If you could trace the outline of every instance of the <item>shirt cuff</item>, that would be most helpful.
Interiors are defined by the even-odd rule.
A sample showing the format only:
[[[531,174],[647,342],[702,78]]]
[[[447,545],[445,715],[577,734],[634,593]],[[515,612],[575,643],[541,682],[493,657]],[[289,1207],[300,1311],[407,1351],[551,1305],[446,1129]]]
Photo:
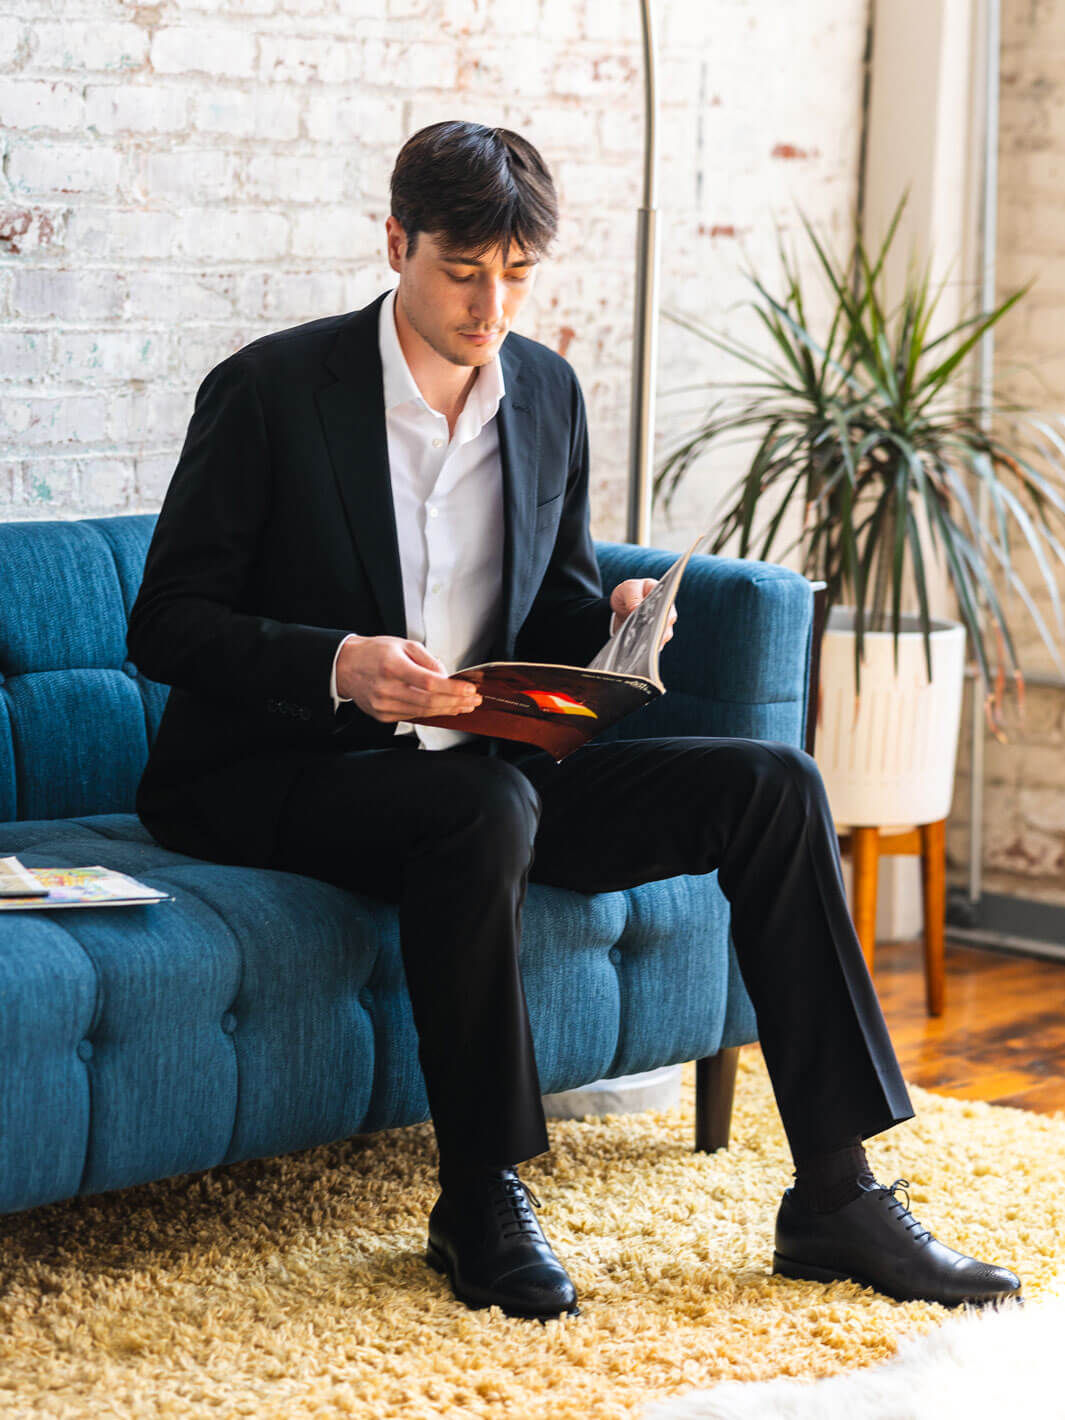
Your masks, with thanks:
[[[330,694],[333,702],[334,714],[338,709],[340,703],[350,703],[353,697],[340,697],[337,693],[336,666],[342,646],[350,640],[359,639],[353,634],[346,637],[338,644],[332,666],[330,681]]]

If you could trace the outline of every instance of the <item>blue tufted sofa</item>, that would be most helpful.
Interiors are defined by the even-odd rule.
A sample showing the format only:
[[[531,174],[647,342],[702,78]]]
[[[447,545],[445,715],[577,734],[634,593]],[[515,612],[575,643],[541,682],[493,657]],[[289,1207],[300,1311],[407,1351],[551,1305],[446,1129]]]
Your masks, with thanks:
[[[168,693],[127,659],[126,618],[139,582],[155,517],[139,516],[0,524],[0,857],[16,853],[30,867],[103,863],[171,892],[173,901],[139,907],[0,914],[0,1212],[14,1210],[423,1120],[428,1114],[398,946],[396,911],[384,902],[295,874],[201,862],[157,845],[132,812],[135,789]],[[588,896],[532,883],[527,894],[522,963],[542,1085],[546,1093],[690,1059],[700,1061],[697,1143],[709,1148],[727,1142],[736,1046],[755,1039],[755,1021],[730,948],[727,905],[713,875],[669,879],[624,892]],[[617,727],[613,735],[720,734],[803,742],[809,677],[813,593],[804,578],[774,565],[704,556],[691,562],[680,594],[678,632],[661,657],[669,694]],[[600,542],[603,583],[663,574],[673,553]]]

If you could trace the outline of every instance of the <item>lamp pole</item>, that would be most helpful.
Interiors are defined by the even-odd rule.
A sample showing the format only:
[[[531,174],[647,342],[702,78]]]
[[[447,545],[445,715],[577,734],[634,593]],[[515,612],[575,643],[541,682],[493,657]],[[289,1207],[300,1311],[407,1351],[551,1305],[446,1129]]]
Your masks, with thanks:
[[[644,160],[642,204],[638,212],[636,281],[630,435],[627,541],[645,546],[650,542],[654,444],[654,414],[657,353],[657,299],[658,273],[656,141],[657,116],[653,0],[641,0],[644,72]]]

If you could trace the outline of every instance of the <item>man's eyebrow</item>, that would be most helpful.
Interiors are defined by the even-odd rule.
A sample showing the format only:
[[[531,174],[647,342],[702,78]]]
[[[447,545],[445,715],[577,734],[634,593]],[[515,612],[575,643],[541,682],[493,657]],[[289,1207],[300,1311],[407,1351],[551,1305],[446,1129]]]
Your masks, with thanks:
[[[486,263],[479,258],[455,253],[441,253],[441,259],[449,263],[483,267]],[[523,259],[505,263],[505,269],[511,269],[517,267],[533,266],[539,264],[536,258],[528,257]]]

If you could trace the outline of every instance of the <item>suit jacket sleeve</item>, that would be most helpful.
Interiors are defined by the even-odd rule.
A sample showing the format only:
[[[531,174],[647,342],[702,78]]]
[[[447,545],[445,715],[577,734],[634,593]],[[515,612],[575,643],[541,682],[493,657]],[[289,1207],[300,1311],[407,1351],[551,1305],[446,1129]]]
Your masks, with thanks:
[[[130,615],[127,642],[131,658],[148,678],[188,691],[243,702],[257,709],[273,708],[283,698],[305,720],[332,724],[335,715],[329,696],[330,667],[345,630],[295,624],[256,614],[270,570],[259,566],[260,535],[272,512],[272,469],[264,415],[251,366],[238,353],[211,371],[200,386],[182,453],[167,492],[147,554],[144,577]]]
[[[589,488],[589,442],[583,394],[571,370],[569,458],[557,535],[541,585],[516,640],[516,659],[583,666],[595,656],[609,637],[611,616],[609,597],[604,595],[590,527]]]

